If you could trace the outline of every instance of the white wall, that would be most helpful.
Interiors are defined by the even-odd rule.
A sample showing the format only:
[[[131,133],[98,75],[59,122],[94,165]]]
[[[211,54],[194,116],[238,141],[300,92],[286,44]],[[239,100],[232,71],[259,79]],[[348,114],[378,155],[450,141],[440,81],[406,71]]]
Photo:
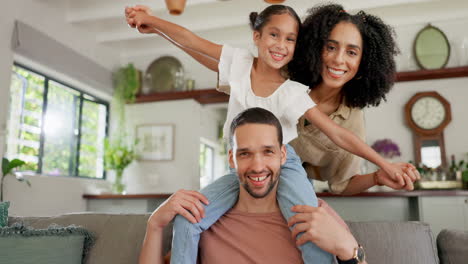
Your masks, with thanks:
[[[126,109],[127,119],[127,130],[129,134],[134,134],[137,125],[148,124],[173,124],[175,128],[174,160],[170,161],[141,161],[133,163],[125,172],[124,177],[124,181],[128,183],[128,193],[141,192],[164,193],[173,192],[181,188],[190,189],[199,189],[199,154],[201,130],[201,106],[193,100],[180,100],[178,101],[138,104],[128,105]]]
[[[445,79],[405,82],[397,83],[387,97],[387,102],[377,107],[365,109],[366,126],[368,135],[367,140],[370,145],[378,139],[389,138],[397,142],[400,147],[402,154],[400,161],[414,160],[412,132],[406,125],[404,117],[404,106],[415,93],[425,91],[436,91],[450,102],[452,113],[452,121],[445,130],[445,145],[448,162],[450,155],[454,154],[457,160],[466,158],[468,151],[468,139],[466,131],[468,131],[468,105],[466,101],[468,97],[468,78],[452,78]],[[464,38],[468,38],[466,31],[467,19],[445,19],[437,21],[431,21],[432,25],[440,28],[447,36],[452,45],[450,58],[447,67],[454,67],[468,64],[468,46],[465,50],[466,54],[462,54],[461,44]],[[395,28],[399,46],[403,53],[397,57],[398,69],[403,70],[414,70],[418,69],[414,56],[411,54],[414,40],[418,32],[428,24],[426,23],[400,25]]]
[[[445,144],[447,157],[449,162],[449,155],[455,154],[457,159],[465,158],[468,151],[468,139],[467,135],[468,127],[468,106],[466,102],[468,98],[468,78],[451,78],[453,79],[432,80],[397,83],[387,98],[387,103],[383,103],[378,107],[365,109],[366,126],[368,135],[367,141],[370,145],[377,140],[385,138],[390,138],[398,144],[402,153],[400,160],[403,161],[414,160],[412,131],[406,125],[404,114],[404,106],[415,93],[423,91],[436,91],[448,100],[451,104],[452,116],[452,121],[445,130]]]
[[[91,33],[67,23],[65,18],[66,4],[58,0],[48,5],[46,1],[22,0],[2,2],[4,12],[0,17],[0,129],[0,154],[5,153],[5,126],[8,116],[9,89],[13,56],[10,44],[14,21],[16,18],[32,26],[60,42],[109,69],[119,65],[119,56],[111,49],[95,45],[95,36]],[[28,188],[25,184],[20,184],[10,177],[6,179],[4,200],[11,200],[10,215],[49,215],[70,212],[83,211],[85,207],[85,201],[81,197],[85,190],[104,183],[99,180],[89,180],[68,178],[42,177],[31,177],[32,188]],[[55,73],[49,72],[53,77]],[[42,71],[45,69],[36,69]]]
[[[179,189],[193,189],[198,190],[200,186],[199,159],[200,147],[200,140],[203,138],[216,146],[218,138],[218,125],[224,118],[216,107],[208,106],[203,106],[192,100],[180,100],[176,101],[172,101],[138,104],[128,105],[126,108],[127,131],[130,135],[134,135],[137,126],[145,124],[173,124],[175,128],[175,136],[174,159],[170,161],[138,161],[133,163],[124,173],[124,180],[127,184],[127,191],[130,193],[169,193],[174,192]],[[223,175],[224,171],[223,162],[218,160],[218,165],[215,170],[217,174]]]

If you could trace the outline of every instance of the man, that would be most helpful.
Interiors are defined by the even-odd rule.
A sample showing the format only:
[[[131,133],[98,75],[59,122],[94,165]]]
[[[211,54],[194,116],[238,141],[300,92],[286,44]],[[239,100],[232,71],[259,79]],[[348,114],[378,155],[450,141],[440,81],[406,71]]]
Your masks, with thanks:
[[[230,166],[236,169],[239,179],[240,187],[238,203],[208,230],[203,233],[200,242],[200,263],[303,263],[300,253],[296,246],[311,241],[324,250],[335,255],[346,263],[360,263],[352,259],[362,250],[350,232],[323,207],[295,206],[290,210],[298,213],[285,223],[278,206],[276,196],[281,167],[286,162],[286,149],[282,142],[282,131],[280,123],[272,113],[260,108],[252,108],[241,113],[234,119],[231,128],[231,148],[229,155]],[[199,222],[204,215],[203,203],[208,204],[208,199],[198,192],[181,190],[177,192],[155,211],[149,219],[145,238],[140,256],[140,263],[162,263],[162,240],[163,228],[179,213],[193,223]],[[294,226],[292,234],[287,226]],[[296,239],[298,233],[304,233]]]

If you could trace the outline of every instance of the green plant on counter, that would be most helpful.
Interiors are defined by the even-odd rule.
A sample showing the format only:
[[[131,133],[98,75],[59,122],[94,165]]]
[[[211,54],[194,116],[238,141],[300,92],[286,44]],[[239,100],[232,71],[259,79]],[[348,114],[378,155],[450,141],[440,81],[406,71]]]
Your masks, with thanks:
[[[468,162],[465,163],[465,168],[462,168],[460,165],[460,169],[462,170],[462,177],[463,187],[464,189],[468,189]],[[467,159],[468,157],[468,153],[466,153]]]
[[[19,172],[15,173],[11,173],[13,172],[13,170],[26,164],[23,160],[17,159],[9,160],[6,158],[2,158],[2,175],[0,181],[0,202],[4,201],[3,200],[3,196],[4,190],[3,191],[4,178],[9,175],[14,175],[17,180],[21,182],[26,182],[26,184],[30,187],[31,185],[29,181],[30,180],[25,179],[23,174]]]
[[[135,68],[133,64],[129,63],[127,66],[119,68],[118,70],[113,73],[114,92],[111,106],[112,112],[112,116],[116,117],[115,129],[112,130],[117,132],[112,136],[112,140],[106,139],[104,143],[104,158],[105,168],[108,170],[114,170],[116,173],[116,178],[113,184],[114,193],[123,193],[125,189],[125,185],[122,182],[123,171],[135,158],[135,149],[136,141],[133,145],[127,143],[125,132],[125,103],[134,103],[141,81],[139,71]]]
[[[127,144],[123,137],[119,137],[114,140],[105,139],[104,146],[104,162],[106,170],[115,170],[116,174],[115,182],[113,184],[113,191],[117,193],[123,193],[125,190],[125,186],[122,182],[122,178],[124,170],[136,159],[135,148],[137,143],[135,140],[134,144]]]

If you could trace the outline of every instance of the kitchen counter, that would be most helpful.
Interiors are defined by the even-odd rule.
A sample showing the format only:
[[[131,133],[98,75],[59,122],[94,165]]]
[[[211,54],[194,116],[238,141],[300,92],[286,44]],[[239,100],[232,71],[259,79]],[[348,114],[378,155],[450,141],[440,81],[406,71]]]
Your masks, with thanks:
[[[379,192],[365,192],[353,195],[341,195],[333,194],[329,192],[321,192],[317,193],[317,197],[336,197],[340,198],[353,197],[402,197],[439,196],[468,196],[468,190],[417,190],[413,191],[401,191]],[[150,193],[144,194],[112,194],[107,193],[103,194],[84,194],[83,197],[85,199],[167,199],[172,193],[164,193],[154,194]]]

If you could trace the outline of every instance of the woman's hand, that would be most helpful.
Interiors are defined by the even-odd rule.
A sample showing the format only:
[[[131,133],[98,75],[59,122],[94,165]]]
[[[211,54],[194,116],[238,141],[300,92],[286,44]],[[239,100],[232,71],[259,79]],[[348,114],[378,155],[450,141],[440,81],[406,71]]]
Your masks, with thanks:
[[[408,163],[392,163],[390,172],[397,177],[391,177],[387,171],[389,171],[380,169],[375,173],[374,177],[376,185],[384,185],[396,190],[404,189],[409,190],[413,190],[414,188],[413,182],[420,179],[421,177],[419,173],[413,165]]]
[[[346,260],[352,258],[354,253],[354,249],[358,247],[358,243],[349,231],[346,226],[336,220],[323,205],[320,207],[315,207],[304,205],[299,205],[293,206],[291,210],[298,213],[288,220],[288,226],[292,226],[295,225],[292,231],[292,235],[298,246],[310,241],[312,242],[322,249],[336,256],[340,259]],[[302,237],[296,238],[299,233],[303,233]]]
[[[179,190],[171,196],[153,212],[148,221],[148,226],[152,229],[162,229],[169,224],[170,221],[178,214],[183,216],[192,223],[196,223],[201,221],[201,218],[205,217],[205,210],[202,204],[203,203],[207,205],[209,202],[207,198],[203,195],[197,191]]]

